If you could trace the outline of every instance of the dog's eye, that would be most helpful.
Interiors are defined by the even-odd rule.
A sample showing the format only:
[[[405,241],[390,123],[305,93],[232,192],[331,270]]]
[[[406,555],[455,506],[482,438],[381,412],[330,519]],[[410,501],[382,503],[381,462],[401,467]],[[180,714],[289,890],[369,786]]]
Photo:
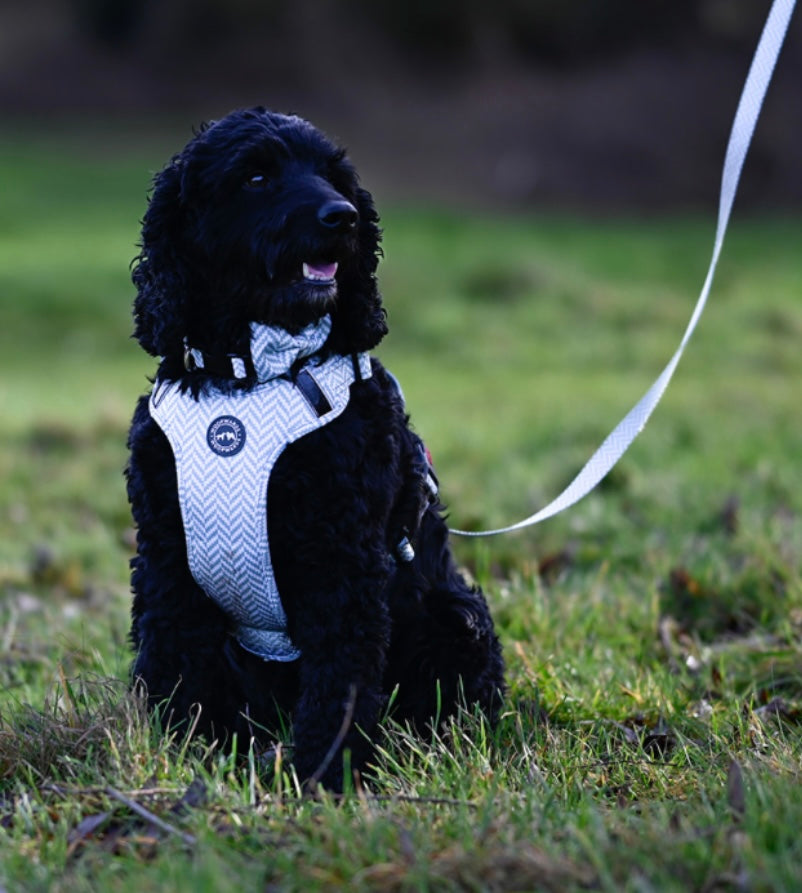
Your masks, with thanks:
[[[263,173],[258,171],[249,175],[245,182],[246,188],[256,190],[265,188],[268,183],[268,177]]]

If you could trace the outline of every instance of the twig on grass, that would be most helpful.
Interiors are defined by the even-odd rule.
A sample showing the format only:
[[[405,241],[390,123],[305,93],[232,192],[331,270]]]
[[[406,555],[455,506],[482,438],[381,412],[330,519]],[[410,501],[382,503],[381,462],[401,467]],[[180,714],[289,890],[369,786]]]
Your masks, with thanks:
[[[386,795],[372,794],[364,794],[364,801],[371,803],[403,803],[419,805],[459,807],[474,810],[479,809],[479,804],[471,801],[448,798],[407,795],[400,795],[390,794]],[[344,794],[333,795],[335,800],[345,800],[349,796]]]
[[[103,789],[105,794],[123,804],[140,816],[166,833],[178,836],[189,846],[194,846],[197,842],[194,836],[182,831],[174,826],[163,820],[137,802],[127,797],[122,793],[111,787],[107,787]]]
[[[67,785],[55,783],[45,783],[39,790],[52,793],[64,798],[69,797],[81,797],[98,796],[106,792],[106,788],[99,786],[87,787]],[[151,787],[133,789],[125,792],[125,796],[132,797],[145,797],[153,798],[179,794],[182,789],[181,787]]]
[[[378,794],[365,792],[359,799],[364,802],[383,804],[402,803],[427,806],[463,807],[472,810],[478,809],[480,805],[469,800],[431,796],[424,796],[397,794]],[[101,787],[74,787],[50,783],[43,785],[41,790],[51,792],[59,796],[88,797],[109,794],[109,789]],[[118,792],[117,799],[123,798],[122,802],[130,805],[129,797],[160,797],[178,794],[180,789],[172,787],[148,787],[129,791],[125,794]],[[243,808],[230,807],[230,811],[244,814],[254,812],[253,807]],[[342,801],[348,798],[348,794],[329,794],[335,801]],[[631,761],[634,765],[639,761]]]

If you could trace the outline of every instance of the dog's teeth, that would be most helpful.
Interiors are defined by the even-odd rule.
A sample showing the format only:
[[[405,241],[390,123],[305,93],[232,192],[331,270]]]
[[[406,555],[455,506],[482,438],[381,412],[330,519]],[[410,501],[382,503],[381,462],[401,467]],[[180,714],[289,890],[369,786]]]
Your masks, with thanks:
[[[334,263],[315,266],[304,262],[302,266],[302,271],[304,279],[312,281],[329,281],[333,280],[338,268],[338,263]]]

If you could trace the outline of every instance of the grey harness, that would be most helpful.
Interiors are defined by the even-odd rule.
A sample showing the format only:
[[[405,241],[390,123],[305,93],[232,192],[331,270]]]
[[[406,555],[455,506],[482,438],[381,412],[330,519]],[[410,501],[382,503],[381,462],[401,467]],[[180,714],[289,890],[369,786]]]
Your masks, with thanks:
[[[349,357],[338,355],[305,365],[295,379],[275,376],[249,390],[225,394],[215,390],[199,394],[198,400],[174,383],[168,385],[157,381],[150,399],[150,414],[166,434],[175,457],[179,498],[190,570],[198,585],[234,620],[236,637],[243,647],[267,660],[292,661],[301,655],[287,634],[287,620],[277,587],[268,544],[267,509],[268,480],[276,461],[286,446],[337,418],[349,404],[350,386],[358,376],[364,380],[372,375],[368,354]]]

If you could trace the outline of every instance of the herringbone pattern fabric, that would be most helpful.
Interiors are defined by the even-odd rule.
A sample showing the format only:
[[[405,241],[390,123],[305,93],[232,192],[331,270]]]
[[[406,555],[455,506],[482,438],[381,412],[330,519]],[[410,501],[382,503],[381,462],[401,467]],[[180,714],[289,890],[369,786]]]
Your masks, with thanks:
[[[259,381],[263,382],[281,375],[299,359],[312,356],[323,347],[331,331],[332,325],[331,317],[327,315],[294,335],[278,326],[251,323],[251,335],[250,344],[252,361]]]
[[[293,660],[299,655],[286,633],[286,618],[277,587],[270,558],[267,527],[267,496],[269,475],[285,446],[339,416],[347,405],[354,374],[352,359],[336,355],[318,365],[306,367],[327,398],[332,410],[319,418],[302,393],[287,378],[274,378],[246,392],[202,394],[197,400],[174,385],[156,385],[150,401],[150,413],[166,434],[174,453],[190,569],[199,586],[234,620],[241,645],[269,660]],[[358,358],[362,377],[370,377],[369,357],[362,355]]]

